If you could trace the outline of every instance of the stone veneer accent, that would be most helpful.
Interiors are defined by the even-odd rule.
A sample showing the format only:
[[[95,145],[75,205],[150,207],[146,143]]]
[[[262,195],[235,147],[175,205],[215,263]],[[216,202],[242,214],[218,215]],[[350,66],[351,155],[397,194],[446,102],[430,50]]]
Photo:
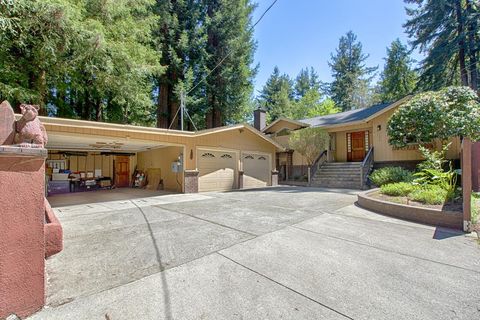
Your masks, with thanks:
[[[371,194],[379,192],[379,189],[374,189],[358,194],[358,205],[363,208],[382,214],[389,216],[435,226],[439,226],[458,229],[462,229],[463,223],[463,216],[462,212],[441,211],[437,209],[421,207],[399,204],[378,199],[371,197]]]
[[[184,173],[184,193],[198,193],[198,181],[199,171],[197,170],[185,170]]]

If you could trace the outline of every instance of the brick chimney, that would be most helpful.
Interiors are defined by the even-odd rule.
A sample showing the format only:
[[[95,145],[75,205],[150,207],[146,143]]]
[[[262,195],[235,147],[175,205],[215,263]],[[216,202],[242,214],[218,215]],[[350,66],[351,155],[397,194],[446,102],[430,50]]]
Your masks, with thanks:
[[[262,131],[266,126],[266,113],[264,110],[260,109],[256,109],[255,111],[254,109],[254,126],[257,130]]]

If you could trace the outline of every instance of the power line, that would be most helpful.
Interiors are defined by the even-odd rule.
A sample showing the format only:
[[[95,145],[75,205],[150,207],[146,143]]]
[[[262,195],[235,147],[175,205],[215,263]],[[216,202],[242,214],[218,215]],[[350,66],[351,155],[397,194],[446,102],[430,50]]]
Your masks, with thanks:
[[[187,95],[195,89],[202,83],[207,79],[207,77],[211,75],[233,52],[232,48],[229,51],[218,63],[210,72],[193,87],[187,92]],[[262,14],[252,26],[249,30],[249,32],[253,31],[253,30],[260,22],[272,7],[276,4],[278,0],[274,0],[270,5]]]
[[[194,86],[185,94],[182,92],[180,97],[181,101],[180,107],[175,114],[169,127],[170,130],[174,122],[177,117],[179,112],[181,112],[181,122],[182,122],[181,126],[183,131],[183,118],[184,112],[188,118],[192,123],[195,129],[197,129],[185,106],[185,97],[195,89],[202,83],[234,52],[231,48],[223,58],[219,61],[215,67],[211,70]],[[260,22],[264,17],[277,2],[279,0],[274,0],[251,27],[248,32],[254,31],[253,30]]]

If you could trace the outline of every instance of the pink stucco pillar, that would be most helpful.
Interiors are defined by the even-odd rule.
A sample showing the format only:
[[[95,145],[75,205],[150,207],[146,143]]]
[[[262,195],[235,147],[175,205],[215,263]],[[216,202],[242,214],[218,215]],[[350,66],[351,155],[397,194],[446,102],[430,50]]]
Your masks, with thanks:
[[[44,149],[37,149],[0,146],[0,211],[1,215],[0,232],[0,319],[13,314],[23,318],[42,308],[45,300],[45,282],[44,261],[45,252],[44,229],[45,210],[44,205],[44,186],[45,182],[44,161],[48,152]]]

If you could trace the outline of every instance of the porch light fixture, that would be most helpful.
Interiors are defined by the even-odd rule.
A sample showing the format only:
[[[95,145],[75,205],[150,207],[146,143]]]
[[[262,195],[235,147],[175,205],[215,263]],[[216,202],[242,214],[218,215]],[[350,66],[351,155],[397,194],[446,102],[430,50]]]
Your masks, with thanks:
[[[381,131],[382,126],[381,125],[377,125],[377,131]]]

